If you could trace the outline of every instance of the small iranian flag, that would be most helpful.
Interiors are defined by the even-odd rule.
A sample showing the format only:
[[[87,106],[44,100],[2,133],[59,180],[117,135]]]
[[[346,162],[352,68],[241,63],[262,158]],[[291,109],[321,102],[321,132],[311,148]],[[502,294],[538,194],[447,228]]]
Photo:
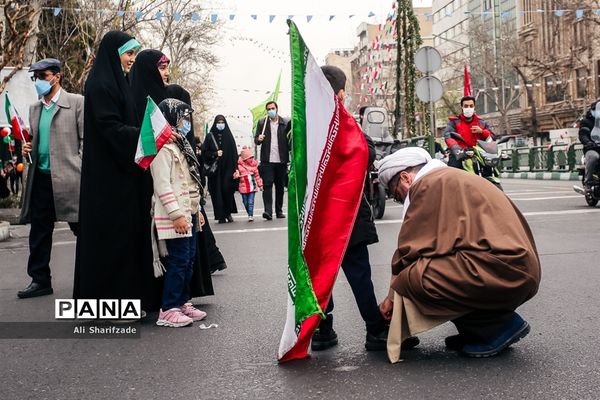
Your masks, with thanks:
[[[347,112],[305,44],[295,24],[289,20],[292,65],[292,101],[291,164],[288,189],[288,294],[287,317],[278,352],[279,362],[308,357],[311,339],[329,302],[335,280],[348,244],[361,199],[368,162],[368,150],[365,138],[353,117]]]
[[[151,98],[148,95],[147,104],[144,117],[142,124],[135,157],[135,162],[145,169],[147,169],[158,152],[172,135],[172,129],[160,110]]]
[[[14,137],[18,140],[22,142],[30,142],[30,137],[24,122],[11,102],[8,95],[8,92],[5,92],[5,111],[7,119],[11,124]]]

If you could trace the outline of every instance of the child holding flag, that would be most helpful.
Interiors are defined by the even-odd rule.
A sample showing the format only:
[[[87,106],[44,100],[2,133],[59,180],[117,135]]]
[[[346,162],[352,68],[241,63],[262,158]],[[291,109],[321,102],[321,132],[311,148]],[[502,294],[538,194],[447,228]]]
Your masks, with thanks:
[[[194,321],[206,318],[206,313],[195,308],[190,301],[190,286],[197,248],[196,234],[204,223],[203,215],[199,213],[200,191],[200,166],[190,144],[185,138],[191,127],[191,115],[193,111],[189,105],[176,99],[167,98],[157,106],[167,121],[180,135],[176,142],[163,144],[150,165],[154,185],[153,208],[154,220],[159,241],[164,241],[168,253],[165,259],[165,276],[163,290],[162,306],[156,324],[160,326],[179,327],[190,325]]]
[[[258,163],[255,159],[251,149],[246,146],[243,146],[238,162],[237,169],[234,173],[233,178],[235,179],[239,179],[239,191],[241,195],[244,206],[248,214],[248,221],[252,223],[253,219],[254,203],[255,194],[259,189],[262,190],[263,186],[262,180],[259,173]]]

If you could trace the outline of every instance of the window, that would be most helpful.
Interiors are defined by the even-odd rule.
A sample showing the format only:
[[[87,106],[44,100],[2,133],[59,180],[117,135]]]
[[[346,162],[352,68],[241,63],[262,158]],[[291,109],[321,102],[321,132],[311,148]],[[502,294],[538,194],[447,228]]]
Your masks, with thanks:
[[[551,77],[544,77],[545,91],[545,95],[546,103],[551,103],[560,102],[565,100],[565,89],[562,81],[551,76]]]
[[[520,0],[522,1],[521,5],[521,9],[523,12],[523,24],[526,25],[532,23],[532,13],[533,9],[532,0]]]
[[[576,98],[585,98],[587,95],[588,73],[586,68],[579,68],[575,70],[576,74]]]

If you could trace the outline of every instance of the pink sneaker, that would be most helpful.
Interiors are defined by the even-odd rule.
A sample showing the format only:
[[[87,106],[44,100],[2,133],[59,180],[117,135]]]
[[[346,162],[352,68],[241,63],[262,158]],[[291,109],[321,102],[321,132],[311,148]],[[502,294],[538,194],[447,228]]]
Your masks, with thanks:
[[[181,308],[181,312],[185,315],[190,318],[194,321],[199,321],[204,319],[207,315],[207,313],[203,311],[199,310],[192,305],[192,303],[185,303]]]
[[[160,310],[159,317],[156,323],[158,326],[175,327],[173,328],[183,327],[189,325],[193,323],[193,319],[183,314],[179,308],[173,308],[166,311]]]

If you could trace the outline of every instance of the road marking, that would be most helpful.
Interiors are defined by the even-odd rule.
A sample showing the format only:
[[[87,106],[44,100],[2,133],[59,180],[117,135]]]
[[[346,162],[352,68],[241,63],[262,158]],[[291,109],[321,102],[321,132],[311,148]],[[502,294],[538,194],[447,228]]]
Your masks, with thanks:
[[[218,234],[239,233],[264,232],[281,231],[287,231],[287,227],[275,227],[271,228],[257,228],[245,229],[231,230],[213,231],[214,234]]]
[[[511,197],[511,200],[516,201],[533,201],[546,200],[561,199],[578,198],[582,198],[582,196],[580,195],[575,195],[571,196],[553,196],[547,197],[527,198],[520,198],[516,199]]]
[[[568,193],[573,193],[573,190],[560,190],[558,191],[532,191],[526,192],[522,191],[516,192],[505,192],[509,197],[521,195],[534,195],[547,194]]]
[[[592,208],[588,209],[570,210],[552,211],[530,212],[524,212],[523,215],[526,216],[534,216],[557,215],[564,215],[577,214],[596,213],[600,212],[600,208]]]

